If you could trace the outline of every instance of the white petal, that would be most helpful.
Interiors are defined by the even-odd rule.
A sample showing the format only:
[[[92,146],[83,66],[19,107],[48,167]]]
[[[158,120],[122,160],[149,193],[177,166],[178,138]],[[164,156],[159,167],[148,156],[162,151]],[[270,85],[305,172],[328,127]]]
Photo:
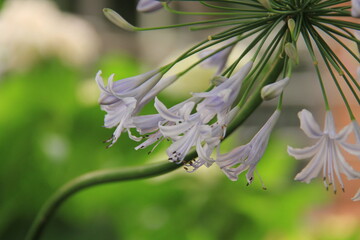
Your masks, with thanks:
[[[354,201],[360,201],[360,187],[358,191],[352,199]]]
[[[343,148],[345,150],[349,153],[357,156],[360,155],[360,144],[352,144],[344,142],[340,142],[340,144]]]
[[[294,148],[290,146],[289,145],[287,150],[289,155],[290,155],[299,160],[300,159],[306,159],[311,157],[315,155],[319,150],[320,145],[321,145],[323,140],[322,139],[319,141],[314,145],[309,147],[301,148]]]
[[[317,123],[314,119],[313,116],[308,110],[304,109],[298,113],[298,116],[300,120],[300,127],[308,137],[313,138],[320,138],[323,134],[320,129],[319,125]]]
[[[176,122],[183,119],[169,111],[163,103],[156,97],[155,98],[155,103],[154,105],[156,109],[163,118],[167,120],[172,122]]]
[[[315,155],[301,172],[296,175],[295,180],[302,181],[308,183],[319,174],[322,167],[323,167],[327,157],[327,153],[325,150],[325,146],[322,146],[319,152]]]

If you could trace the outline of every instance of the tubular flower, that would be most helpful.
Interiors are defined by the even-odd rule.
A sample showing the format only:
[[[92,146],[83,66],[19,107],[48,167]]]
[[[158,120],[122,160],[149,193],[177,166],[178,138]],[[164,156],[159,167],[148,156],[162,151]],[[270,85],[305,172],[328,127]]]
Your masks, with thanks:
[[[197,111],[201,116],[205,123],[209,121],[216,115],[226,115],[230,110],[239,93],[240,87],[241,89],[242,82],[252,68],[253,63],[254,62],[250,61],[243,66],[240,70],[228,79],[208,92],[196,93],[191,94],[195,97],[205,98],[204,100],[197,105]]]
[[[132,116],[138,112],[142,107],[141,101],[149,90],[155,86],[163,75],[158,71],[154,70],[137,76],[124,79],[119,81],[113,82],[114,75],[111,75],[108,79],[108,84],[106,87],[101,76],[101,72],[100,70],[96,76],[96,81],[101,91],[99,102],[101,106],[101,109],[107,112],[105,117],[104,126],[107,128],[111,128],[116,127],[112,137],[105,142],[110,142],[109,148],[117,141],[123,131],[127,129],[129,134],[129,137],[136,141],[140,140],[131,134],[129,128],[132,127]]]
[[[360,172],[355,171],[345,160],[340,150],[340,147],[351,154],[358,155],[360,154],[360,144],[350,144],[345,142],[352,129],[351,125],[347,126],[338,133],[336,133],[333,116],[331,112],[327,110],[324,130],[322,133],[319,126],[316,122],[310,112],[304,109],[298,115],[300,119],[300,127],[309,138],[318,139],[318,142],[313,146],[300,149],[288,146],[288,153],[297,159],[303,159],[312,158],[305,168],[301,172],[296,175],[295,180],[296,180],[308,183],[319,174],[322,168],[323,176],[323,181],[327,190],[329,185],[333,185],[334,194],[337,192],[335,179],[337,179],[343,191],[344,191],[344,187],[340,173],[342,173],[346,175],[348,179],[353,179],[360,178]]]
[[[280,110],[276,110],[268,120],[259,131],[252,139],[248,144],[235,148],[231,152],[224,154],[219,155],[216,162],[223,171],[229,178],[230,180],[235,181],[237,180],[239,175],[246,170],[248,170],[246,177],[248,184],[252,182],[254,175],[255,168],[262,157],[267,147],[270,135],[279,117],[281,112]]]

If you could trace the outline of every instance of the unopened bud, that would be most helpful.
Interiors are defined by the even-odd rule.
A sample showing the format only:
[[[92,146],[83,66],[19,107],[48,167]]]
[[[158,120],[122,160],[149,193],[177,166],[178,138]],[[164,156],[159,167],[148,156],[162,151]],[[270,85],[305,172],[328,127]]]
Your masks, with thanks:
[[[116,25],[121,28],[125,30],[131,31],[135,31],[136,29],[136,27],[127,22],[123,17],[113,10],[108,8],[104,8],[103,10],[104,14],[107,18],[109,20]]]
[[[294,44],[288,42],[288,43],[285,44],[285,52],[289,58],[293,60],[295,64],[299,64],[299,58],[297,50],[295,46],[294,45]]]
[[[294,41],[295,39],[294,31],[296,24],[295,22],[294,19],[290,18],[292,19],[289,19],[287,23],[289,31],[290,31],[291,36]]]
[[[263,100],[267,101],[277,97],[279,96],[287,85],[290,79],[291,78],[287,77],[283,79],[271,84],[264,86],[261,91],[261,96]]]

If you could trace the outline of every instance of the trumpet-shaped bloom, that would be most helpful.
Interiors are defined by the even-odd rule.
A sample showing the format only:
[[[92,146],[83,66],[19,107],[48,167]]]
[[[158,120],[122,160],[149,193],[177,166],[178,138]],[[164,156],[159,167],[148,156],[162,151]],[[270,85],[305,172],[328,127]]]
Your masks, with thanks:
[[[243,66],[240,70],[228,79],[227,79],[219,85],[214,87],[213,89],[208,92],[197,93],[193,93],[193,96],[198,97],[205,98],[202,102],[197,105],[197,110],[201,116],[204,122],[208,122],[216,115],[223,115],[223,117],[229,112],[231,108],[239,93],[243,80],[247,75],[252,67],[253,63],[254,62],[250,61]]]
[[[203,141],[211,135],[211,127],[203,123],[198,113],[192,114],[191,113],[196,103],[192,102],[189,102],[184,105],[176,115],[175,113],[166,108],[166,107],[161,101],[156,98],[155,101],[155,106],[159,113],[167,122],[167,124],[159,123],[159,128],[163,136],[167,138],[170,138],[173,142],[169,148],[167,149],[167,153],[169,157],[169,160],[177,163],[181,163],[189,151],[192,147],[196,146],[198,151],[202,151],[201,147],[201,142]]]
[[[324,131],[321,132],[320,128],[310,112],[304,109],[298,115],[300,119],[300,127],[309,138],[318,139],[316,144],[312,146],[299,149],[288,146],[288,153],[297,159],[303,159],[312,158],[305,168],[301,172],[296,175],[295,180],[297,180],[308,183],[322,171],[324,184],[327,189],[329,185],[333,185],[334,192],[336,192],[336,183],[336,178],[344,191],[342,179],[340,174],[342,173],[346,175],[348,179],[353,179],[360,178],[360,172],[355,171],[345,160],[340,150],[340,147],[351,154],[358,155],[360,154],[360,144],[350,144],[345,142],[352,129],[351,125],[346,126],[345,128],[338,133],[336,133],[333,116],[331,112],[327,110]]]
[[[237,180],[239,175],[246,170],[248,170],[246,177],[249,185],[252,182],[254,175],[255,168],[262,157],[268,144],[269,138],[272,131],[279,117],[281,112],[280,110],[276,110],[268,120],[259,131],[252,139],[248,144],[235,148],[231,152],[224,154],[219,155],[216,162],[223,171],[229,178],[230,180],[235,181]]]
[[[354,18],[355,17],[359,18],[360,16],[360,0],[353,0],[351,1],[352,5],[351,14]]]
[[[115,143],[123,131],[127,129],[129,134],[129,137],[136,141],[141,140],[130,133],[129,128],[133,126],[132,121],[132,116],[138,112],[146,102],[140,103],[152,87],[157,84],[162,76],[162,74],[155,70],[137,76],[124,79],[119,81],[113,82],[114,75],[111,75],[108,80],[108,84],[106,87],[101,76],[101,72],[100,70],[96,76],[96,80],[101,90],[99,101],[102,110],[106,111],[107,113],[105,117],[104,126],[107,128],[117,127],[113,135],[107,142],[111,143],[109,147]]]
[[[137,5],[136,11],[141,12],[147,13],[156,11],[162,8],[162,3],[160,1],[152,0],[140,0]]]
[[[215,148],[219,147],[221,140],[225,137],[226,127],[234,118],[237,114],[239,110],[239,107],[234,107],[224,118],[220,118],[217,122],[211,125],[211,134],[208,138],[204,139],[203,143],[198,143],[197,151],[198,157],[197,159],[189,162],[187,166],[192,168],[192,170],[187,169],[188,172],[192,172],[196,170],[203,165],[210,167],[215,161],[211,156]]]

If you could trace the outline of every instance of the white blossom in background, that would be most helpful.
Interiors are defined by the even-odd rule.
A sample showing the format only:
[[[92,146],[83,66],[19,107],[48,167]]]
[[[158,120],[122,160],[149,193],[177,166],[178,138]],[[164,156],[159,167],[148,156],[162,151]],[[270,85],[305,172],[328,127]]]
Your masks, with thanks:
[[[4,3],[0,16],[0,56],[1,67],[3,71],[12,70],[21,70],[30,67],[40,59],[48,57],[59,57],[66,63],[77,66],[86,64],[95,60],[98,55],[100,44],[99,38],[92,26],[84,20],[74,15],[62,13],[52,1],[40,0],[11,0]]]
[[[360,155],[360,144],[350,144],[345,141],[353,128],[352,125],[348,125],[337,134],[336,131],[333,116],[331,112],[327,110],[324,130],[323,133],[310,112],[304,109],[298,115],[300,119],[300,127],[309,138],[318,139],[316,144],[312,146],[299,149],[288,146],[288,153],[297,159],[306,159],[311,158],[310,162],[307,165],[301,172],[296,175],[295,180],[296,180],[308,183],[322,172],[324,184],[327,189],[331,184],[335,193],[336,193],[336,178],[339,183],[343,191],[344,189],[344,185],[340,174],[342,173],[346,175],[348,179],[356,179],[360,178],[360,173],[353,169],[345,160],[340,150],[340,147],[351,154]]]
[[[280,115],[281,111],[277,109],[263,126],[247,145],[240,146],[225,154],[221,154],[217,157],[216,162],[222,170],[232,181],[236,181],[241,173],[247,170],[246,178],[249,185],[252,182],[254,177],[254,172],[258,163],[262,157],[265,151],[269,141],[270,135]]]

